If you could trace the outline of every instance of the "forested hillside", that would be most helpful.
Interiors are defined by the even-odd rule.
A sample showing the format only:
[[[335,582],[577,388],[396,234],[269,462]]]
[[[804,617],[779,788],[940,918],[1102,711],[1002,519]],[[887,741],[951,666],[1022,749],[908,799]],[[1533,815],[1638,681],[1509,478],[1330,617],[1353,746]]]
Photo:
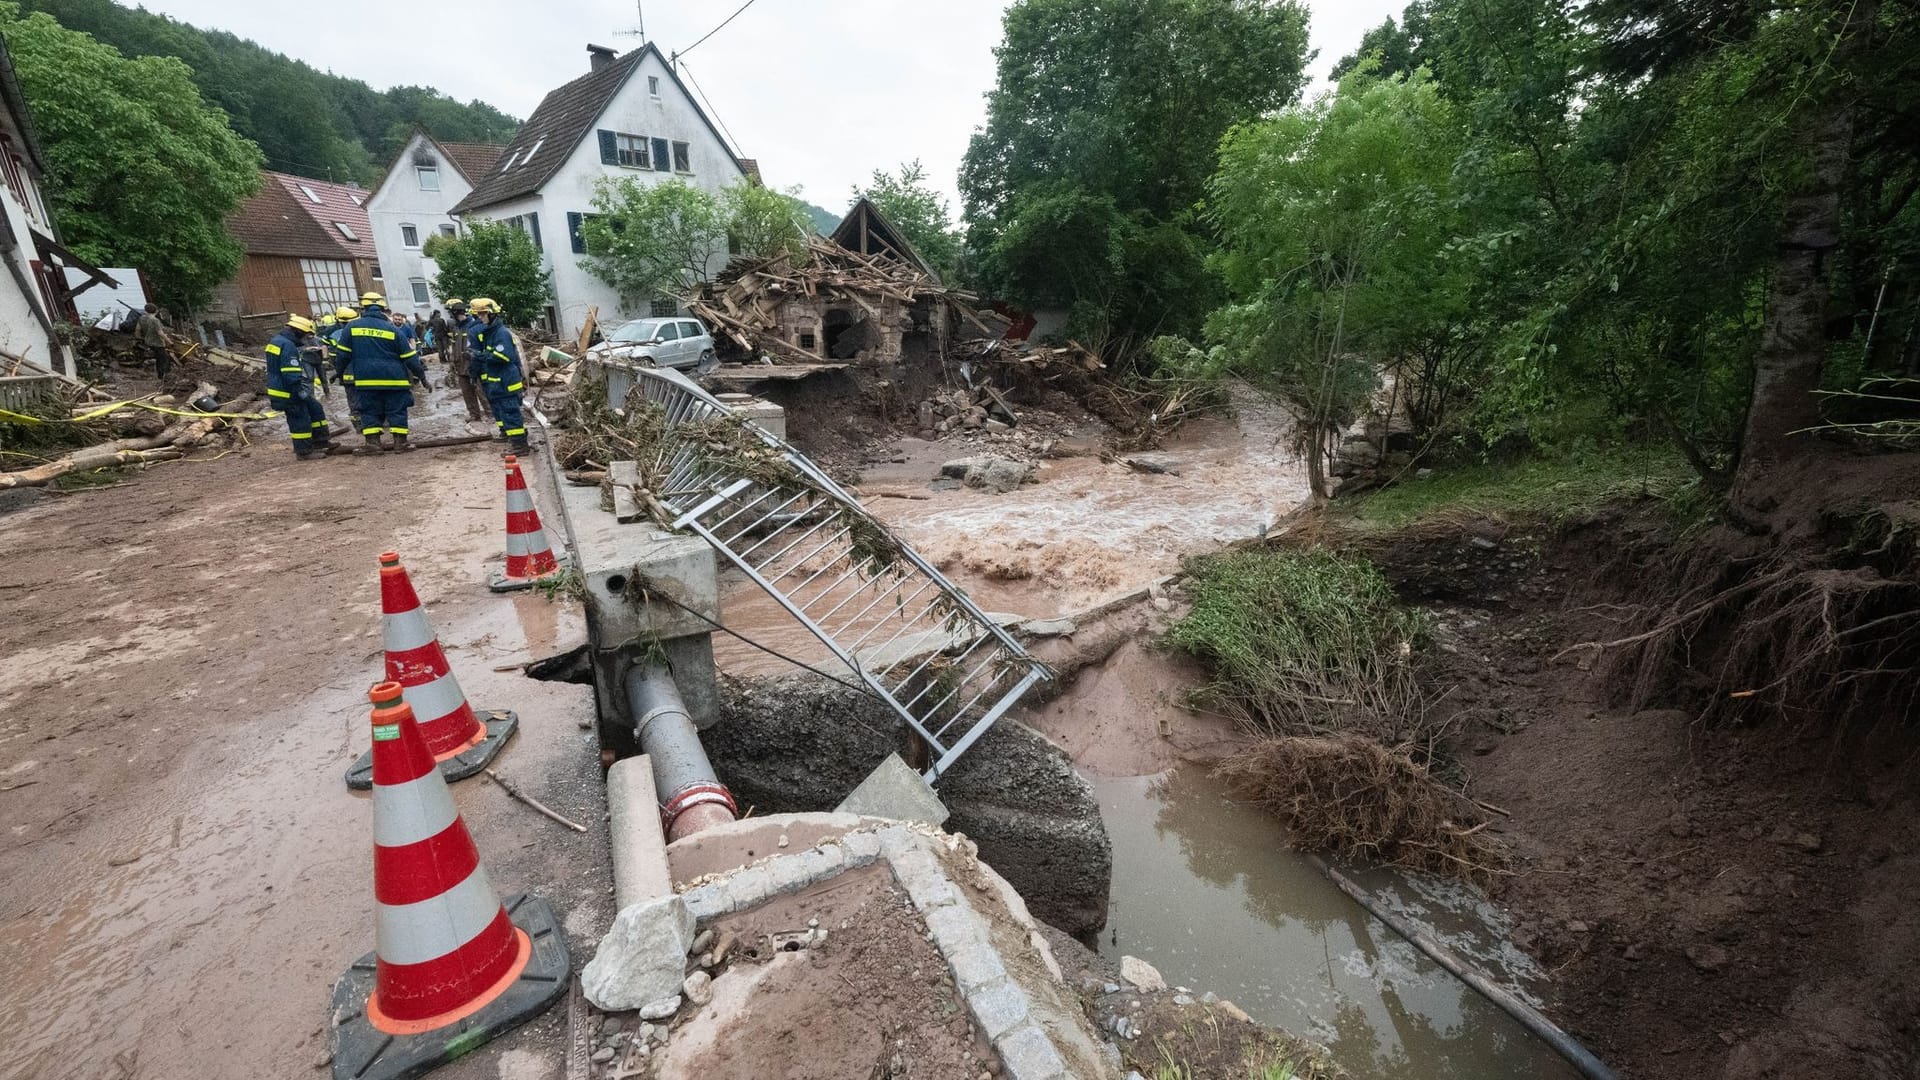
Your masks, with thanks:
[[[82,31],[132,57],[167,56],[185,61],[203,98],[229,113],[233,128],[262,147],[266,168],[325,179],[371,181],[417,123],[444,140],[506,143],[519,121],[482,102],[460,103],[429,87],[399,86],[382,92],[359,80],[334,75],[226,32],[200,29],[160,15],[102,0],[23,0],[23,11],[48,13],[69,29]],[[324,58],[338,47],[331,34],[316,37],[313,57]]]

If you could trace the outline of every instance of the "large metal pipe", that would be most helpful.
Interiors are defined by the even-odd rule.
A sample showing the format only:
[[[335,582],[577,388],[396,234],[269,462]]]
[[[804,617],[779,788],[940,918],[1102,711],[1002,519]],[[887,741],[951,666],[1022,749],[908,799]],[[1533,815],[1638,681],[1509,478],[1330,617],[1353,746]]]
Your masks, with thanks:
[[[736,819],[737,809],[727,788],[719,782],[668,666],[658,659],[633,664],[624,676],[624,687],[642,752],[650,757],[664,825],[668,842]]]

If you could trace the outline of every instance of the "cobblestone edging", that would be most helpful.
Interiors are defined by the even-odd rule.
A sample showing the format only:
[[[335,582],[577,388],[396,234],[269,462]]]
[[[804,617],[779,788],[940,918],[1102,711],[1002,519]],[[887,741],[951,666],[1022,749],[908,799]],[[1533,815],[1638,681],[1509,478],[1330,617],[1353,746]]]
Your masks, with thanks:
[[[946,842],[944,834],[901,824],[852,832],[823,841],[818,847],[798,854],[778,856],[692,887],[681,895],[698,923],[739,911],[776,897],[797,892],[845,872],[885,860],[896,883],[907,893],[949,967],[973,1017],[993,1045],[1008,1076],[1016,1080],[1073,1080],[1065,1060],[1038,1018],[1029,994],[1011,977],[990,939],[988,926],[949,877],[930,845]]]

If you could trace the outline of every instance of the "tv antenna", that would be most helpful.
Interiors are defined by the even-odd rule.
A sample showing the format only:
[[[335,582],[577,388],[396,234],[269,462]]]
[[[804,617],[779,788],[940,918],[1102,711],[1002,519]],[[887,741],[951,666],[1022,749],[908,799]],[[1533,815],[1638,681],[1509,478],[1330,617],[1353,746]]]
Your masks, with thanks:
[[[638,21],[636,29],[617,32],[617,36],[630,36],[639,38],[644,45],[647,39],[644,23],[644,0],[636,0],[636,10]]]

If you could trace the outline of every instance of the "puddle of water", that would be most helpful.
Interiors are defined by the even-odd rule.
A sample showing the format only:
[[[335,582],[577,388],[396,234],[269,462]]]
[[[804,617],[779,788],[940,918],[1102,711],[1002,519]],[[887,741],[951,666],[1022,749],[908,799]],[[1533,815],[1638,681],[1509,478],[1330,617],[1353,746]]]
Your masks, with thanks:
[[[1136,955],[1158,967],[1169,983],[1217,993],[1239,1005],[1257,1020],[1323,1043],[1338,1063],[1358,1076],[1405,1080],[1569,1080],[1577,1075],[1564,1061],[1493,1004],[1446,972],[1347,898],[1307,862],[1287,850],[1281,826],[1261,811],[1229,802],[1202,769],[1184,766],[1160,777],[1091,778],[1114,849],[1109,933],[1099,939],[1103,952]],[[1455,935],[1466,920],[1434,920],[1450,945],[1482,962],[1498,956],[1497,948]],[[1424,906],[1437,909],[1463,900],[1438,891],[1423,896]],[[1495,966],[1494,978],[1510,977]]]

